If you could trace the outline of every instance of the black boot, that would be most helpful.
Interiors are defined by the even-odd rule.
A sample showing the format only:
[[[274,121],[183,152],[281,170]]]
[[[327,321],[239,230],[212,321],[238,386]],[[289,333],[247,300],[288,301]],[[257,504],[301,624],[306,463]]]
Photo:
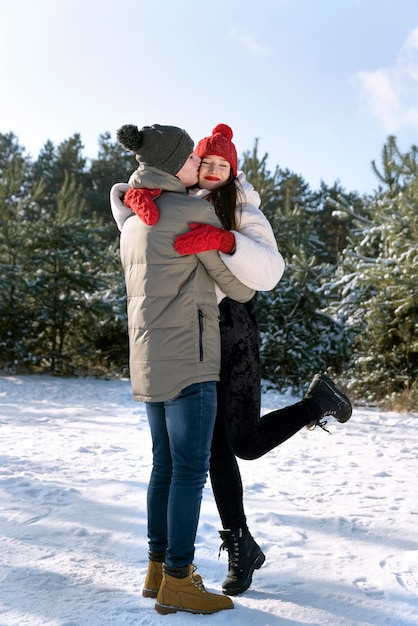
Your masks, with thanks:
[[[323,427],[327,422],[321,423],[321,419],[327,415],[332,415],[338,422],[343,423],[350,419],[352,412],[352,407],[350,401],[346,395],[339,391],[333,381],[325,373],[317,373],[313,379],[303,399],[311,399],[320,408],[322,413],[321,417],[307,424],[306,428],[312,430],[318,425]]]
[[[231,595],[236,595],[242,593],[248,589],[252,581],[252,576],[254,569],[259,569],[265,561],[265,556],[249,532],[242,536],[242,529],[238,529],[234,531],[229,530],[219,531],[220,536],[223,541],[220,550],[225,548],[228,552],[228,573],[226,578],[222,585],[222,590],[224,594]]]

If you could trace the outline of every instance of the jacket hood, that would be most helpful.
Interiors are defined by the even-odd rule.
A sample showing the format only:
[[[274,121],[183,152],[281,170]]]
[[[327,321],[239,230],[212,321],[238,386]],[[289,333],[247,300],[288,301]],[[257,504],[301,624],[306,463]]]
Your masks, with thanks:
[[[188,193],[182,182],[177,177],[152,166],[144,165],[140,165],[131,175],[129,179],[129,185],[136,188],[161,189],[165,191],[169,191],[179,193]]]

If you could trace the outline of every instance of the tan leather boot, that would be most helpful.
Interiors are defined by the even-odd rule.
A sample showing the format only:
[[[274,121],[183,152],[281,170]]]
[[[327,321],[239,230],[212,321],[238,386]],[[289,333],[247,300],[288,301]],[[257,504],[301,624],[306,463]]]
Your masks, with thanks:
[[[163,563],[149,560],[148,569],[143,588],[142,595],[149,598],[156,598],[162,581],[163,576],[162,567]]]
[[[193,564],[179,569],[185,569],[187,573],[186,577],[179,578],[170,575],[163,569],[163,579],[157,597],[155,608],[160,614],[168,614],[183,611],[194,613],[212,613],[227,609],[235,608],[232,601],[228,596],[207,592],[200,576],[194,573],[195,568]]]

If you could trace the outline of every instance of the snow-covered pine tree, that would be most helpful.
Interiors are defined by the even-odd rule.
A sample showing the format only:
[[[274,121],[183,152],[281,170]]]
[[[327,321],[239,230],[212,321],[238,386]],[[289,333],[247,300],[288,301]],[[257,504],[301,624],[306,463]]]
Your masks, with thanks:
[[[27,357],[27,348],[26,343],[31,333],[33,319],[27,305],[27,295],[30,283],[28,272],[31,260],[28,247],[33,235],[33,225],[28,216],[32,215],[44,192],[42,181],[32,181],[30,174],[30,158],[24,154],[24,150],[12,132],[5,135],[0,134],[0,305],[0,368],[12,372],[24,362]]]
[[[362,214],[357,213],[349,204],[341,202],[335,207],[354,221],[353,237],[343,256],[343,260],[338,270],[340,285],[343,297],[337,308],[338,315],[351,328],[352,342],[352,354],[349,367],[353,387],[361,397],[370,400],[380,400],[384,398],[406,396],[412,404],[418,399],[418,178],[418,151],[414,146],[407,153],[401,153],[394,137],[389,137],[382,151],[382,172],[373,164],[382,185],[365,206]]]

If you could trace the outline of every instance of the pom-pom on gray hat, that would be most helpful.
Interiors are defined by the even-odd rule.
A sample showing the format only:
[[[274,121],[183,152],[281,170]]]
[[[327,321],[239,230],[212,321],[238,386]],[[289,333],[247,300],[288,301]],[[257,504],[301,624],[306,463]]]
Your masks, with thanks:
[[[154,124],[151,126],[145,126],[140,129],[134,125],[124,125],[117,132],[117,138],[121,145],[135,153],[137,161],[141,164],[144,164],[155,167],[175,176],[183,166],[193,150],[195,144],[186,131],[177,127]]]

